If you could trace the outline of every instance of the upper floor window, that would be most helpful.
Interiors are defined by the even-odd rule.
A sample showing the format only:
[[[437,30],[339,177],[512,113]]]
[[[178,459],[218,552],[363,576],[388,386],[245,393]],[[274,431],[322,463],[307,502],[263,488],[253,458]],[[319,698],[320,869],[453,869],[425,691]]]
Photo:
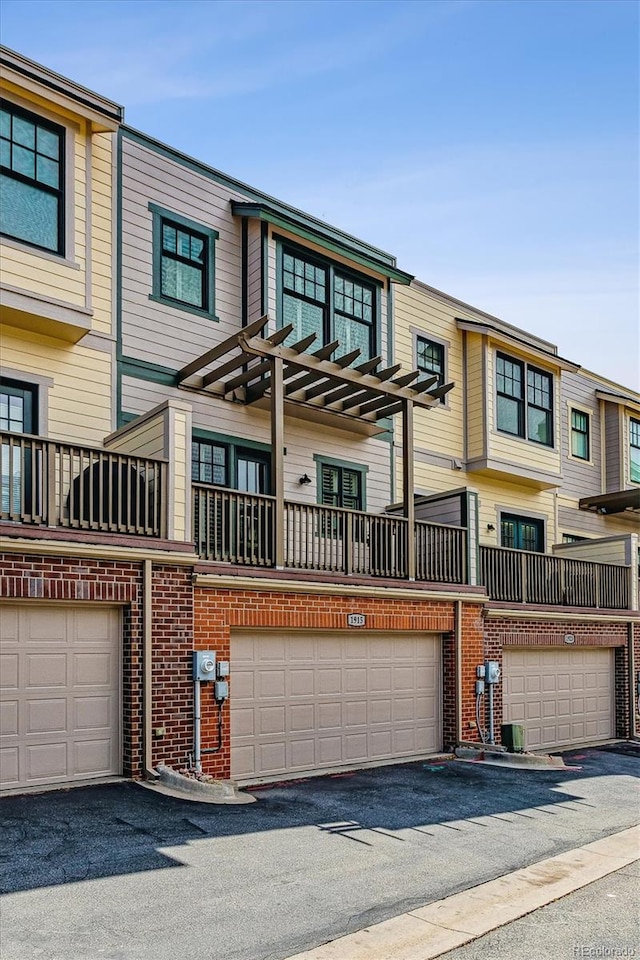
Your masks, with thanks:
[[[630,481],[640,483],[640,421],[631,418],[629,423],[630,439]]]
[[[443,344],[433,341],[421,336],[417,336],[417,367],[420,371],[437,377],[437,386],[443,385],[445,378],[445,348]]]
[[[268,494],[270,485],[270,457],[268,452],[244,447],[233,442],[225,443],[195,438],[192,443],[192,481],[228,487],[250,494]]]
[[[553,379],[551,375],[524,363],[499,353],[496,358],[497,409],[496,416],[497,430],[524,438],[548,446],[553,446]]]
[[[571,455],[582,460],[589,460],[590,454],[589,417],[587,413],[572,408],[571,413]]]
[[[589,538],[583,536],[572,534],[566,533],[562,533],[562,543],[567,544],[582,542]]]
[[[153,291],[150,298],[215,320],[214,294],[215,290],[215,241],[218,236],[217,232],[150,203],[149,207],[153,215]]]
[[[58,254],[64,254],[64,129],[5,101],[0,112],[0,233],[35,247]]]
[[[357,510],[363,510],[363,474],[361,470],[332,464],[320,463],[321,492],[321,504]]]
[[[338,340],[344,353],[359,349],[360,353],[357,363],[374,356],[376,348],[376,310],[377,290],[375,284],[293,247],[281,246],[281,317],[283,325],[293,324],[294,329],[289,339],[293,342],[300,340],[312,333],[316,334],[318,344]]]
[[[501,546],[509,548],[531,551],[543,552],[544,546],[544,522],[541,520],[502,513],[500,523]]]

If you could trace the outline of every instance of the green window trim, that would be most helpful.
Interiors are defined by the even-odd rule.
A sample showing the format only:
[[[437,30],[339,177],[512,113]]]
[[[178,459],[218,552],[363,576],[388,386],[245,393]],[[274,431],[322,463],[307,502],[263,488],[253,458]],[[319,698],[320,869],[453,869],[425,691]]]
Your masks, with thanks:
[[[357,506],[349,506],[345,508],[366,512],[366,478],[368,471],[368,466],[340,460],[314,453],[314,460],[316,464],[316,486],[318,503],[330,506],[345,507],[344,502],[339,503],[329,503],[324,500],[323,495],[324,487],[323,483],[329,471],[335,471],[339,479],[339,485],[336,494],[338,498],[344,501],[344,477],[357,477],[358,490],[356,495],[352,494],[346,498],[355,496],[359,502]]]
[[[2,199],[0,205],[0,234],[35,249],[59,256],[65,256],[65,128],[5,100],[0,114],[0,183]]]
[[[496,428],[499,432],[518,437],[550,448],[554,448],[553,400],[554,380],[553,375],[503,353],[496,352],[496,387],[495,416]]]
[[[505,548],[523,550],[544,553],[545,525],[542,519],[534,518],[506,513],[500,513],[500,545]]]
[[[586,412],[572,408],[571,413],[571,457],[585,461],[590,461],[590,420],[589,416]]]
[[[220,320],[215,312],[215,244],[220,234],[215,230],[150,202],[148,208],[152,214],[152,291],[149,295],[149,299],[170,307],[215,321]],[[168,266],[174,262],[187,270],[200,272],[202,280],[202,306],[166,294],[163,290],[163,266],[166,262]],[[169,234],[175,234],[177,238],[190,241],[190,251],[183,255],[177,248],[179,242],[176,238],[174,250]],[[201,252],[202,262],[197,258]]]
[[[630,418],[629,423],[629,461],[630,481],[634,483],[640,483],[640,421],[634,418]]]
[[[362,351],[355,364],[371,358],[379,352],[381,340],[381,283],[283,238],[276,237],[277,249],[276,267],[277,319],[279,328],[294,322],[294,330],[288,339],[291,344],[313,332],[318,336],[312,350],[338,339],[343,353],[358,348]]]
[[[271,449],[268,444],[195,428],[192,432],[192,482],[224,487],[228,489],[239,489],[239,461],[246,459],[258,461],[264,466],[263,482],[265,487],[264,493],[268,494],[270,487],[270,469]],[[215,463],[211,459],[212,466],[221,467],[224,471],[224,480],[204,479],[195,476],[195,465],[205,463],[202,456],[204,447],[215,448],[222,452]]]

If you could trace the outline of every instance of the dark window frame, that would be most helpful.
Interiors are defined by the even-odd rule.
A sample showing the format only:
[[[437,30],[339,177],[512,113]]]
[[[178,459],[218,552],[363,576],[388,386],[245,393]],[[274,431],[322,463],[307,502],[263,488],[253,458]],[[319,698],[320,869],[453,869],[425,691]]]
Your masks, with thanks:
[[[220,234],[215,230],[173,211],[168,210],[150,201],[148,207],[152,215],[152,291],[149,295],[149,299],[173,308],[215,321],[219,320],[215,310],[215,246]],[[198,306],[171,296],[162,291],[162,264],[164,255],[178,262],[184,262],[194,265],[191,261],[164,250],[164,233],[163,229],[165,225],[189,234],[204,241],[205,250],[202,267],[203,285],[203,306]]]
[[[629,478],[631,483],[640,483],[640,420],[630,417],[629,420]],[[634,455],[632,451],[637,449],[638,453]],[[634,467],[638,471],[634,474]]]
[[[65,257],[66,211],[66,137],[67,131],[64,126],[23,108],[8,100],[2,100],[2,110],[11,115],[11,132],[9,138],[0,137],[5,142],[10,143],[10,166],[0,163],[0,173],[7,178],[34,188],[57,199],[57,248],[37,243],[0,229],[0,235],[33,249],[45,252],[55,256]],[[37,174],[31,177],[12,168],[14,146],[34,153],[34,170],[37,170],[37,158],[41,157],[50,160],[54,159],[46,154],[38,151],[38,127],[53,133],[59,138],[58,171],[58,186],[56,187],[37,179]],[[36,128],[34,149],[15,143],[13,131],[14,116],[33,124]]]
[[[231,490],[239,490],[238,483],[238,459],[252,459],[264,465],[265,492],[255,495],[269,495],[271,487],[271,452],[268,446],[255,442],[233,437],[220,437],[207,431],[195,429],[192,436],[191,465],[191,476],[192,482],[210,486],[216,486]],[[195,444],[219,448],[225,451],[225,483],[219,483],[213,480],[209,481],[201,479],[193,474],[196,462],[203,463],[200,459],[194,460]]]
[[[570,412],[570,457],[586,462],[590,461],[591,457],[590,416],[586,411],[571,407]],[[576,452],[574,448],[574,439],[581,438],[585,445],[586,455]],[[575,421],[584,419],[584,425],[582,426]]]
[[[285,238],[276,237],[277,249],[277,307],[279,328],[285,325],[285,295],[318,307],[322,310],[322,344],[316,340],[314,349],[339,338],[337,334],[337,318],[368,328],[369,338],[368,355],[362,354],[354,361],[356,365],[377,355],[380,344],[381,298],[382,283],[370,277]],[[284,288],[284,258],[287,254],[325,273],[325,295],[322,301],[299,291]],[[363,311],[365,306],[371,308],[371,321],[365,320],[336,305],[336,297],[345,296],[341,290],[336,290],[336,279],[353,284],[371,293],[371,304],[362,302]],[[290,335],[289,342],[293,342],[298,338],[295,332]],[[349,351],[354,347],[348,347],[341,341],[342,347]],[[360,302],[357,297],[347,296],[355,301]]]
[[[510,513],[505,511],[500,513],[500,546],[509,549],[525,550],[533,552],[544,553],[545,535],[545,523],[543,519]],[[536,535],[536,546],[526,546],[527,536],[526,527],[534,528]],[[506,535],[505,524],[513,524],[514,530],[513,543],[505,543]]]
[[[496,430],[501,433],[529,441],[553,449],[555,445],[554,414],[554,375],[526,362],[497,351],[496,356],[496,407],[495,416]],[[545,415],[549,439],[548,441],[540,440],[531,434],[529,411],[542,411]],[[515,431],[500,425],[500,408],[499,401],[500,397],[516,406],[517,424]],[[500,377],[505,378],[503,382],[521,386],[519,395],[499,387]],[[545,392],[539,385],[546,380],[548,387],[548,406],[538,401],[539,394]],[[499,361],[510,366],[509,374],[505,369],[499,371]],[[513,375],[514,370],[520,370],[520,379]]]

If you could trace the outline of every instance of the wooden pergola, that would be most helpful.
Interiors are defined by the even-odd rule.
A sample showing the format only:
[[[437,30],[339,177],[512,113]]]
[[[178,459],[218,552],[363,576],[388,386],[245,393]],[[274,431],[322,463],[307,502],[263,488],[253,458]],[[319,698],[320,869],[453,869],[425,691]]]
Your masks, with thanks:
[[[312,334],[291,345],[283,345],[293,331],[293,324],[283,327],[270,336],[263,336],[270,317],[264,316],[195,359],[178,371],[178,386],[270,409],[271,437],[271,471],[272,491],[275,496],[275,566],[282,569],[284,563],[284,425],[285,409],[294,416],[371,436],[384,432],[386,428],[381,421],[401,411],[403,416],[403,505],[410,529],[414,529],[414,491],[412,462],[414,406],[430,408],[452,389],[453,383],[437,386],[437,376],[422,377],[419,370],[401,374],[399,364],[380,369],[381,356],[356,364],[361,351],[355,350],[333,357],[341,345],[336,340],[308,353],[317,336]],[[415,551],[409,550],[409,579],[415,579]]]

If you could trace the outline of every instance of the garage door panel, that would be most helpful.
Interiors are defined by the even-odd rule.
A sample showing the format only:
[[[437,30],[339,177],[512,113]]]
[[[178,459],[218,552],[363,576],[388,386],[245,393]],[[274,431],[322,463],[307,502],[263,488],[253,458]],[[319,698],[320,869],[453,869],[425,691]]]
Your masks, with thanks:
[[[440,641],[434,636],[350,634],[326,634],[282,635],[278,640],[280,653],[285,643],[284,657],[278,665],[285,678],[283,686],[274,687],[272,674],[275,670],[274,649],[269,633],[232,635],[231,663],[234,686],[231,706],[232,776],[242,780],[400,756],[405,757],[440,749]],[[270,653],[266,658],[261,649],[264,642]],[[282,711],[277,714],[264,712],[265,708]],[[262,690],[278,695],[264,698]],[[397,663],[400,654],[404,663]]]
[[[0,778],[3,787],[71,781],[120,772],[120,742],[119,689],[120,685],[119,614],[114,608],[49,607],[34,604],[2,607],[0,619],[3,635],[3,672],[14,688],[3,688],[0,704],[0,732],[2,736],[2,760]]]
[[[610,648],[551,649],[541,653],[536,650],[505,650],[503,656],[504,692],[503,710],[504,722],[524,723],[525,729],[525,748],[530,749],[553,748],[596,739],[607,739],[614,735],[613,653]]]
[[[9,691],[15,691],[18,687],[18,657],[17,653],[12,654],[4,653],[0,657],[0,690]]]

